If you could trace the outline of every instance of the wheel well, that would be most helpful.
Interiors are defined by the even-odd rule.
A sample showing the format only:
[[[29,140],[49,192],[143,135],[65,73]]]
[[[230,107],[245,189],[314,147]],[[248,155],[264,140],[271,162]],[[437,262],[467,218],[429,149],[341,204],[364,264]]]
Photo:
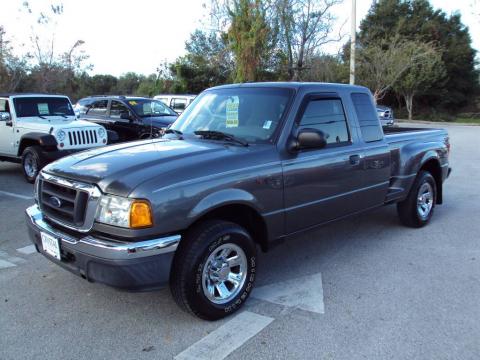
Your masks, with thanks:
[[[39,143],[37,140],[29,139],[23,139],[20,144],[18,152],[18,156],[21,156],[26,148],[30,146],[39,145]]]
[[[202,221],[214,219],[233,222],[245,228],[250,234],[255,242],[261,247],[262,251],[268,251],[268,233],[266,225],[260,214],[250,206],[241,204],[233,204],[231,205],[227,205],[216,208],[208,212],[199,218],[192,226]]]
[[[422,165],[420,171],[426,171],[430,173],[434,178],[436,183],[437,193],[437,204],[442,204],[443,200],[442,181],[442,171],[439,163],[438,160],[434,159],[430,159]]]

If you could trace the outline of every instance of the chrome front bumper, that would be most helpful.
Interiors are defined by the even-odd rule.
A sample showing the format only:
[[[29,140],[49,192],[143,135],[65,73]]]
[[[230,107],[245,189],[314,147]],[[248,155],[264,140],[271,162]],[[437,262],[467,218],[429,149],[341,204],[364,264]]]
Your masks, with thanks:
[[[170,253],[175,251],[181,239],[181,235],[172,235],[144,241],[136,242],[126,242],[100,239],[89,235],[76,237],[61,231],[53,227],[45,221],[42,213],[37,204],[26,209],[26,214],[30,227],[39,232],[44,232],[55,237],[61,241],[61,246],[92,256],[105,259],[118,260],[125,260],[146,257],[163,254]]]

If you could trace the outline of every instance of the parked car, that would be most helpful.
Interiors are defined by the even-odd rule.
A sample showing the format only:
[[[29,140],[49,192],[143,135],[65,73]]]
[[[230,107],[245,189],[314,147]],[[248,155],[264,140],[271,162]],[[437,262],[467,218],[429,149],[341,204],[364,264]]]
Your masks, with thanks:
[[[378,116],[381,124],[383,126],[393,126],[394,124],[394,119],[393,110],[389,107],[381,105],[377,105],[376,107]]]
[[[410,227],[422,227],[430,221],[435,205],[443,202],[443,183],[449,174],[449,137],[444,129],[396,128],[382,130],[370,92],[367,88],[349,85],[304,83],[251,83],[216,87],[205,91],[168,130],[164,137],[150,141],[116,145],[107,149],[91,151],[80,158],[68,157],[47,166],[42,172],[36,185],[36,204],[26,210],[30,238],[41,253],[55,263],[90,281],[130,290],[153,290],[169,282],[173,297],[180,307],[204,319],[219,319],[238,310],[245,302],[252,291],[257,270],[257,246],[266,252],[275,244],[326,223],[384,205],[396,203],[401,222]],[[62,196],[60,204],[51,189]]]
[[[180,94],[176,95],[166,94],[164,95],[160,95],[154,96],[154,99],[160,100],[179,114],[180,114],[192,103],[196,96],[197,95],[184,95]]]
[[[7,161],[21,163],[24,175],[27,181],[33,182],[41,169],[46,164],[63,156],[82,150],[103,146],[107,144],[108,134],[104,127],[84,121],[79,121],[75,117],[71,103],[68,97],[60,95],[30,94],[0,94],[0,161]]]
[[[79,100],[75,107],[75,111],[79,118],[105,126],[107,129],[115,131],[118,135],[120,142],[142,139],[155,138],[161,136],[166,128],[175,121],[178,116],[173,110],[160,101],[147,98],[126,96],[92,96]]]

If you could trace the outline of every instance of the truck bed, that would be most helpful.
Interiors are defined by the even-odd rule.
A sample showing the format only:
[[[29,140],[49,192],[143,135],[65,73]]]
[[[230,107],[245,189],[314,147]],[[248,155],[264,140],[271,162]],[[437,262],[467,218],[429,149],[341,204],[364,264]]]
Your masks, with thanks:
[[[391,180],[387,197],[387,202],[397,200],[406,196],[416,175],[417,170],[412,167],[414,163],[412,156],[415,153],[418,158],[418,162],[429,151],[441,152],[448,140],[448,134],[446,129],[414,127],[395,127],[389,128],[385,127],[383,128],[385,140],[389,145],[391,156]],[[425,147],[425,151],[419,151],[421,144],[430,144]]]

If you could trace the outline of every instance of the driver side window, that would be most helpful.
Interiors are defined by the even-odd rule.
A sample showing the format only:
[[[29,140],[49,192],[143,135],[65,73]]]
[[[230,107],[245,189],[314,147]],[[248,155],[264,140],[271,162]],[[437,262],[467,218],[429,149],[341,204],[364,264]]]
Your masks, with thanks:
[[[345,115],[342,104],[341,99],[318,99],[318,100],[310,100],[304,112],[299,125],[299,129],[307,128],[311,128],[319,130],[325,134],[327,146],[344,145],[348,144],[350,142],[350,138]]]

